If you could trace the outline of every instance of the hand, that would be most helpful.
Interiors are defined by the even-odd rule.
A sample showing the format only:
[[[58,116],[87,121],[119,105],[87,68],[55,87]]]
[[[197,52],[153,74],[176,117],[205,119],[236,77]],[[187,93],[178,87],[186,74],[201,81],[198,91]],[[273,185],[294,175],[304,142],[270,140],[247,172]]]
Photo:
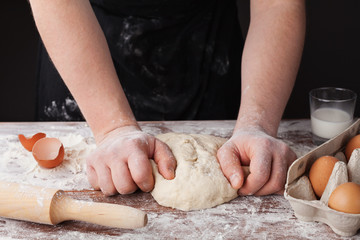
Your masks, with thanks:
[[[231,184],[233,188],[238,189],[239,195],[266,195],[276,193],[280,194],[283,192],[288,168],[296,158],[296,154],[283,142],[267,134],[260,128],[237,129],[232,136],[218,151],[217,156],[223,172]],[[244,182],[244,175],[241,168],[242,164],[250,166],[250,174]]]
[[[157,163],[160,174],[167,179],[173,179],[175,175],[174,171],[176,166],[176,161],[171,151],[166,144],[162,142],[153,136],[145,133],[133,126],[128,126],[113,130],[104,137],[98,144],[97,148],[87,159],[87,173],[89,182],[96,190],[100,190],[107,196],[113,195],[117,193],[124,194],[128,194],[136,191],[138,187],[144,192],[148,192],[152,190],[154,186],[154,179],[152,173],[152,168],[149,159],[153,159]]]

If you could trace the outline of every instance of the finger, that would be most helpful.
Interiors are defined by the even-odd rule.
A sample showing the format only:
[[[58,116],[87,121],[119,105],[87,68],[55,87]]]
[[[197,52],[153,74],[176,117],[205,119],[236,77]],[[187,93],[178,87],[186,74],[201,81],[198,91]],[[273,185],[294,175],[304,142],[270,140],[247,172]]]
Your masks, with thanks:
[[[142,151],[134,151],[129,157],[128,161],[128,165],[130,172],[132,178],[137,185],[142,191],[147,192],[151,191],[153,189],[154,185],[154,179],[152,173],[152,169],[151,164],[147,155]]]
[[[97,175],[95,170],[92,166],[88,165],[87,166],[87,176],[88,180],[92,187],[96,190],[100,190],[99,183],[98,185]]]
[[[253,195],[257,195],[255,196],[267,195],[272,194],[276,192],[279,192],[284,189],[285,182],[286,178],[287,166],[286,162],[282,161],[278,158],[277,160],[278,156],[274,156],[272,163],[272,169],[270,177],[267,183],[258,191]]]
[[[117,191],[121,194],[129,194],[134,192],[137,190],[137,186],[134,182],[132,178],[128,167],[126,162],[122,161],[116,161],[116,162],[112,164],[111,169],[112,179],[115,187]]]
[[[253,157],[251,158],[250,167],[250,173],[241,189],[237,192],[241,195],[252,195],[257,192],[263,187],[270,177],[271,172],[272,156],[268,151],[264,150],[258,149],[255,153]]]
[[[286,180],[287,172],[288,169],[291,164],[296,158],[296,154],[289,148],[285,145],[282,145],[282,148],[281,148],[274,153],[272,165],[272,170],[271,175],[269,180],[259,191],[255,193],[256,196],[273,194],[274,193],[279,194],[283,194],[284,189]]]
[[[168,146],[160,140],[155,140],[154,160],[157,164],[159,172],[164,178],[169,180],[174,179],[175,175],[175,171],[177,163],[177,162],[172,152]]]
[[[240,189],[242,186],[244,182],[244,174],[242,170],[239,155],[240,155],[237,151],[235,145],[229,142],[227,142],[218,150],[217,155],[219,163],[224,174],[234,189]]]
[[[106,165],[102,164],[100,166],[100,164],[96,166],[94,166],[96,170],[98,178],[98,183],[100,188],[103,193],[107,196],[115,195],[117,192],[117,191],[113,183],[111,176],[111,172],[109,168]]]

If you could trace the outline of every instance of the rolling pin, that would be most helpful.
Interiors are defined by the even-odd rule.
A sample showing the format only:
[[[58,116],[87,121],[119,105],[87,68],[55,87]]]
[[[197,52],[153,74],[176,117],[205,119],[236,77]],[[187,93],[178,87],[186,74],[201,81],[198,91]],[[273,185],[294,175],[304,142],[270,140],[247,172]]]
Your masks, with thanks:
[[[144,227],[147,223],[147,216],[145,212],[131,207],[114,204],[91,202],[76,200],[66,196],[62,190],[32,186],[21,184],[5,182],[0,182],[0,216],[7,218],[22,220],[52,225],[69,220],[78,220],[110,227],[121,228],[128,228],[130,229]]]

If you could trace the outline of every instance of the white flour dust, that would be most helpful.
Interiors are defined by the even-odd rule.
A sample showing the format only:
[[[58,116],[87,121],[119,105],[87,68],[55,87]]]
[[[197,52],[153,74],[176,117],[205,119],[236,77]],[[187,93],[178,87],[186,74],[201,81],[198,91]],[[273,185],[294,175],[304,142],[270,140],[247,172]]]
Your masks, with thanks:
[[[75,113],[80,111],[78,105],[75,100],[71,99],[68,97],[62,102],[52,101],[50,105],[46,106],[45,106],[43,110],[45,115],[51,118],[60,119],[66,119],[67,121],[72,120],[78,120],[72,116],[74,112],[76,112]]]
[[[91,189],[91,187],[87,180],[86,173],[86,163],[85,158],[95,148],[95,144],[92,138],[70,133],[64,136],[57,136],[57,134],[49,135],[46,137],[56,137],[63,143],[65,152],[63,163],[59,166],[52,169],[43,168],[38,165],[31,152],[27,151],[21,144],[18,139],[17,135],[0,136],[0,142],[6,144],[5,150],[1,151],[0,160],[0,180],[4,181],[29,184],[39,186],[53,188],[58,188],[64,190],[74,190]]]
[[[141,209],[148,213],[149,221],[146,227],[132,230],[108,228],[99,226],[90,225],[84,222],[76,222],[46,227],[21,221],[0,218],[0,239],[14,240],[19,239],[59,240],[64,239],[86,239],[90,240],[119,239],[241,239],[247,236],[251,239],[283,239],[285,235],[287,239],[345,239],[338,236],[325,224],[313,222],[303,222],[296,219],[289,203],[283,196],[273,195],[274,196],[259,197],[251,196],[239,197],[228,203],[206,210],[186,212],[176,211],[156,211],[155,202],[145,197],[141,200]],[[85,156],[91,153],[95,146],[88,126],[80,123],[63,126],[63,123],[37,123],[30,129],[21,124],[13,124],[0,128],[0,181],[22,182],[39,186],[60,188],[66,190],[77,190],[90,188],[85,172]],[[65,159],[62,165],[54,169],[43,169],[38,166],[31,153],[25,150],[18,141],[17,134],[22,133],[26,136],[34,135],[34,129],[38,132],[44,132],[50,137],[58,137],[65,146]],[[144,131],[154,135],[172,131],[177,132],[210,134],[221,137],[230,138],[235,121],[223,121],[214,123],[210,122],[180,124],[175,122],[140,124]],[[279,138],[286,142],[297,153],[299,157],[312,150],[313,146],[297,138],[299,131],[311,134],[309,122],[292,122],[281,123],[279,131]],[[89,197],[89,199],[82,199],[92,203],[93,199]]]

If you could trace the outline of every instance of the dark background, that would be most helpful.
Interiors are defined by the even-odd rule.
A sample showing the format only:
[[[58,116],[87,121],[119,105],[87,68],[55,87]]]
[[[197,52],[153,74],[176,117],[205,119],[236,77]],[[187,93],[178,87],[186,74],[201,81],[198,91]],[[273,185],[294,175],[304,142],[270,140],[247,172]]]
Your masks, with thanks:
[[[330,86],[348,88],[360,94],[360,0],[354,0],[318,0],[316,1],[307,1],[307,32],[304,52],[296,84],[289,102],[284,114],[284,118],[309,118],[308,93],[311,88]],[[35,121],[36,77],[36,70],[37,50],[39,38],[27,0],[2,1],[0,19],[0,121]],[[240,6],[243,12],[241,19],[244,34],[246,34],[249,12],[249,4],[247,0],[242,0]],[[358,99],[355,116],[360,117],[360,103]]]

